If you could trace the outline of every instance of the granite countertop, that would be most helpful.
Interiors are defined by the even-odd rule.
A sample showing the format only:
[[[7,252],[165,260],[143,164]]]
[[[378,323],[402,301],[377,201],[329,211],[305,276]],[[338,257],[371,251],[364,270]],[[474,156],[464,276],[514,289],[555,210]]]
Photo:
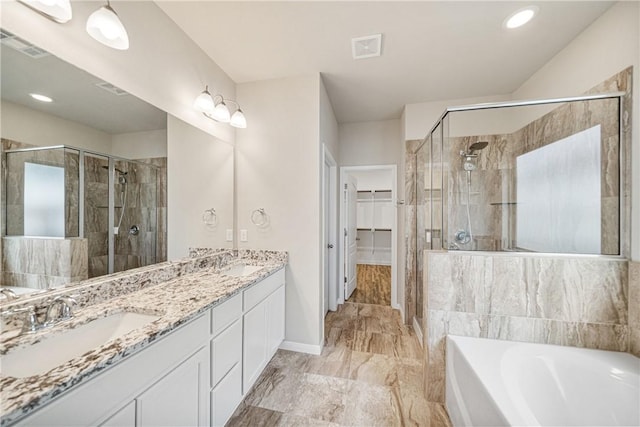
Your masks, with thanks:
[[[2,342],[2,353],[10,352],[12,348],[33,344],[46,337],[102,317],[120,312],[131,312],[156,315],[160,318],[145,326],[104,344],[42,375],[23,378],[5,377],[0,372],[0,424],[4,426],[43,406],[61,393],[91,378],[96,374],[137,352],[201,314],[284,267],[286,263],[286,256],[272,259],[257,256],[235,259],[222,269],[212,267],[181,276],[145,289],[112,298],[106,301],[76,310],[73,319],[32,334],[24,334]],[[264,267],[249,275],[238,277],[223,275],[225,269],[238,263]]]

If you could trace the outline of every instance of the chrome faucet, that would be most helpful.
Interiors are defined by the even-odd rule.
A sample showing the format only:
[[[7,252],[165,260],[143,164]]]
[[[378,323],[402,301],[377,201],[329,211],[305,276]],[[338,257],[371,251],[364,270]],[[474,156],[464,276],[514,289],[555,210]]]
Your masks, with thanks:
[[[25,317],[23,319],[22,329],[21,333],[33,333],[39,330],[43,326],[38,322],[35,308],[33,305],[15,309],[10,309],[6,311],[1,313],[2,316],[13,316],[17,314],[25,313]]]
[[[49,305],[46,314],[45,321],[43,326],[51,326],[62,321],[70,319],[73,317],[72,307],[77,303],[75,299],[69,296],[58,296],[53,299]],[[57,316],[53,317],[54,309],[59,306]]]
[[[7,300],[18,298],[18,295],[12,290],[8,288],[4,287],[0,287],[0,294],[4,295],[5,296]]]

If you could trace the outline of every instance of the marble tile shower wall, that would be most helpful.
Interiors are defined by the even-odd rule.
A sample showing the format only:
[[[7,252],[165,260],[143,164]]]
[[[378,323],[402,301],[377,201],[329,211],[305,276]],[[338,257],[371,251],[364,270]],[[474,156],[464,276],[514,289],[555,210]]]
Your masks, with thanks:
[[[417,230],[419,230],[417,223],[419,215],[424,218],[422,210],[418,208],[417,196],[420,191],[416,188],[418,180],[416,179],[418,163],[416,151],[420,145],[421,140],[412,140],[406,141],[405,150],[405,221],[406,226],[405,247],[405,319],[409,324],[416,315],[416,296],[418,277],[418,263],[422,266],[422,261],[418,261],[418,255],[422,253],[423,245],[418,245],[418,235]],[[419,283],[423,284],[421,278]]]
[[[624,259],[585,257],[557,257],[546,255],[479,254],[425,251],[425,270],[427,327],[424,335],[426,352],[426,393],[430,401],[442,402],[444,398],[445,370],[445,338],[447,334],[562,345],[620,351],[629,351],[629,295],[628,262]]]
[[[639,357],[640,357],[640,261],[634,261],[629,263],[629,302],[628,306],[629,340],[629,352]]]
[[[602,162],[601,185],[601,246],[603,254],[619,254],[619,205],[619,115],[616,99],[578,102],[564,104],[512,134],[498,135],[484,135],[447,138],[447,159],[460,159],[459,153],[476,141],[488,141],[490,145],[478,156],[478,169],[472,173],[470,210],[475,239],[470,248],[462,245],[461,249],[484,250],[492,251],[515,248],[516,244],[516,212],[514,203],[516,199],[516,158],[521,155],[597,125],[601,125],[601,153]],[[459,228],[465,228],[466,221],[467,174],[461,168],[461,163],[454,160],[452,164],[452,173],[448,174],[449,220],[449,236]],[[595,93],[617,91],[628,92],[631,84],[631,69],[626,69],[589,91]],[[623,118],[623,137],[630,138],[630,123]],[[628,96],[622,102],[629,104],[624,108],[630,108]],[[629,147],[629,141],[625,141],[624,147]]]
[[[87,239],[76,238],[58,239],[19,237],[2,237],[2,244],[3,249],[2,258],[2,285],[9,286],[26,287],[38,289],[46,289],[53,286],[60,286],[68,283],[88,279]]]

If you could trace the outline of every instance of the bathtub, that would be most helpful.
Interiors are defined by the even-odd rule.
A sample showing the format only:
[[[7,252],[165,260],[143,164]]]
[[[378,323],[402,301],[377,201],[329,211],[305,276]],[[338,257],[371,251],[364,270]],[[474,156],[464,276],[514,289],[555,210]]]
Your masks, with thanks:
[[[454,426],[640,426],[640,359],[627,353],[479,338],[464,337],[448,335],[446,342],[446,406]]]

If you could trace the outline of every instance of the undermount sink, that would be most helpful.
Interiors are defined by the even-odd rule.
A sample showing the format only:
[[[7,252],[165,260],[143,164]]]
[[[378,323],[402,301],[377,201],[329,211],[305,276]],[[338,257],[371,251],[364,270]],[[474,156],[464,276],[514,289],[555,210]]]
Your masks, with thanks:
[[[77,357],[102,345],[108,341],[117,338],[157,320],[160,316],[142,314],[130,312],[121,312],[100,318],[45,338],[36,343],[11,350],[5,355],[0,357],[0,372],[5,376],[20,378],[43,374]]]
[[[248,276],[263,268],[262,266],[257,266],[242,264],[238,264],[233,266],[228,269],[221,272],[224,275],[236,277]]]

